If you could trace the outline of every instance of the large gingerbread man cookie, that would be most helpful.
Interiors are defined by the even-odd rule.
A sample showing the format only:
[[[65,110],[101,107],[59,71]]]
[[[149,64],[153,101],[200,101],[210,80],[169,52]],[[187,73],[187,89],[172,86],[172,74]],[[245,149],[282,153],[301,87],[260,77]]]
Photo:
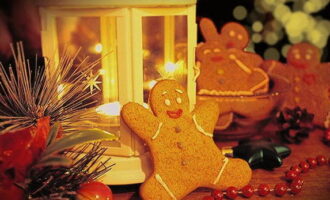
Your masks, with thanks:
[[[267,70],[269,74],[277,75],[286,78],[291,85],[290,91],[287,93],[286,98],[285,106],[291,108],[298,106],[305,109],[314,114],[314,122],[317,124],[323,124],[330,109],[330,67],[329,63],[320,63],[320,50],[316,47],[307,43],[299,43],[292,46],[289,50],[287,56],[287,64],[283,64],[276,61],[266,61],[262,66]]]
[[[151,152],[154,170],[150,177],[143,183],[140,189],[140,196],[145,200],[156,200],[181,199],[194,190],[199,187],[207,187],[217,189],[224,189],[229,186],[241,187],[247,184],[251,177],[251,170],[246,162],[240,159],[230,159],[224,156],[213,141],[213,130],[219,114],[219,107],[217,103],[211,102],[205,102],[197,107],[194,111],[189,112],[189,101],[186,90],[177,82],[173,80],[162,80],[157,83],[151,91],[149,101],[152,112],[137,103],[129,103],[123,106],[121,113],[123,119],[130,129],[146,142],[149,147]]]
[[[248,34],[244,27],[239,24],[231,22],[223,26],[219,35],[212,21],[204,17],[200,22],[201,31],[205,39],[205,43],[200,43],[196,49],[196,53],[199,64],[200,73],[197,79],[197,84],[198,94],[203,95],[231,96],[250,95],[267,92],[269,79],[266,73],[259,67],[263,60],[259,55],[253,53],[247,52],[243,50],[249,42]]]

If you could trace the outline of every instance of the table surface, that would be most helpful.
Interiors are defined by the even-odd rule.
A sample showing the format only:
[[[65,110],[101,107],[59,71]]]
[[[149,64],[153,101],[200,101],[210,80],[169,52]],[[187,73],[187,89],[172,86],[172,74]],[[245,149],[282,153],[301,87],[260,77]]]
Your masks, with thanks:
[[[283,165],[279,168],[270,171],[259,169],[254,170],[250,184],[255,187],[262,183],[266,183],[273,187],[278,183],[284,182],[284,177],[285,173],[291,166],[299,163],[309,157],[315,157],[321,154],[329,158],[330,158],[330,148],[321,142],[323,131],[317,130],[311,133],[308,139],[304,140],[301,144],[297,145],[296,144],[288,145],[292,151],[291,155],[283,161]],[[314,200],[330,200],[330,165],[327,166],[321,166],[311,170],[307,173],[302,175],[304,183],[302,192],[294,196],[287,194],[280,198],[270,194],[266,197],[260,197],[255,195],[249,199],[280,199],[287,200],[285,199]],[[139,200],[138,190],[140,185],[136,184],[137,185],[119,186],[110,186],[114,194],[114,200]],[[204,196],[210,195],[211,190],[206,188],[199,188],[184,198],[183,200],[202,200]],[[238,142],[224,142],[215,140],[217,145],[220,147],[229,146],[235,146]],[[235,199],[245,199],[247,198],[239,197]]]

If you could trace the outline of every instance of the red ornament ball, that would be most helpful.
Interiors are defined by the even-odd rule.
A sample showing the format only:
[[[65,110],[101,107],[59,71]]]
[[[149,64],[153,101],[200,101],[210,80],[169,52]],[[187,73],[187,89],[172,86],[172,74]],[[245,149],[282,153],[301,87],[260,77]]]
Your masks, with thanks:
[[[77,190],[77,194],[76,199],[79,200],[113,200],[113,197],[111,189],[106,185],[100,182],[96,181],[90,181],[92,182],[88,182],[81,184],[80,188]]]
[[[230,186],[232,187],[228,187],[226,191],[226,196],[230,199],[235,199],[238,195],[238,189],[236,187]]]
[[[316,159],[314,158],[307,158],[307,161],[310,166],[310,168],[315,168],[317,165],[318,164]]]
[[[304,173],[308,172],[310,166],[306,161],[302,161],[302,163],[301,161],[299,165],[302,170],[303,174]]]
[[[243,196],[248,198],[251,197],[254,193],[254,189],[251,185],[247,185],[245,186],[241,189]]]
[[[214,199],[215,200],[222,200],[224,196],[223,197],[223,192],[219,190],[213,190],[211,194],[211,195]]]
[[[288,187],[285,185],[287,184],[281,183],[277,184],[276,183],[274,190],[275,188],[275,194],[278,196],[283,196],[287,191]]]
[[[270,189],[269,185],[265,184],[260,184],[258,188],[258,194],[261,196],[265,196],[269,194],[270,193]]]

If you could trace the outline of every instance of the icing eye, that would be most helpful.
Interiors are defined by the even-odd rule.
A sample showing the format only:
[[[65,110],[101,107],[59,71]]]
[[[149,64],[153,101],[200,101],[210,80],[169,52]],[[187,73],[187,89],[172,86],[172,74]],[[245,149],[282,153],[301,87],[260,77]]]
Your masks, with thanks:
[[[218,48],[215,48],[213,51],[217,53],[222,51]]]
[[[230,36],[233,37],[236,35],[235,31],[231,30],[229,33]]]
[[[207,49],[203,51],[203,55],[204,53],[205,55],[211,53],[211,50],[209,49]]]
[[[237,36],[239,40],[242,40],[243,38],[244,37],[240,34],[237,35],[239,36]]]
[[[170,106],[171,104],[170,100],[169,99],[165,99],[165,103],[164,101],[165,105]]]
[[[182,103],[182,99],[179,97],[177,97],[176,100],[177,103],[180,104]]]
[[[311,59],[311,55],[310,54],[306,54],[305,57],[306,60],[310,60]]]
[[[297,54],[294,54],[294,58],[296,59],[300,59],[301,57],[299,53],[295,53]]]

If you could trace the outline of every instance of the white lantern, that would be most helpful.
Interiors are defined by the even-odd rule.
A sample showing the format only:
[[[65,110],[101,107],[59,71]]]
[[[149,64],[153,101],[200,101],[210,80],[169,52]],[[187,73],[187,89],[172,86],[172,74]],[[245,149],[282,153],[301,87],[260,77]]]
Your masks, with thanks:
[[[112,170],[102,179],[105,183],[113,185],[139,183],[144,181],[150,169],[148,154],[139,139],[125,126],[120,118],[120,106],[128,102],[132,101],[147,105],[148,93],[157,80],[164,78],[174,78],[186,86],[192,107],[195,102],[195,88],[193,67],[195,62],[194,52],[196,44],[196,37],[197,31],[195,21],[195,14],[196,0],[65,0],[39,0],[37,4],[40,9],[42,28],[42,48],[44,57],[55,58],[56,63],[66,46],[76,49],[82,47],[81,54],[96,59],[102,58],[101,62],[87,78],[92,82],[89,88],[85,88],[92,92],[99,88],[99,95],[94,97],[98,103],[96,111],[99,115],[99,119],[95,119],[95,122],[90,122],[92,126],[105,129],[119,136],[119,141],[103,143],[110,147],[106,156],[111,156],[111,162],[116,163]]]

